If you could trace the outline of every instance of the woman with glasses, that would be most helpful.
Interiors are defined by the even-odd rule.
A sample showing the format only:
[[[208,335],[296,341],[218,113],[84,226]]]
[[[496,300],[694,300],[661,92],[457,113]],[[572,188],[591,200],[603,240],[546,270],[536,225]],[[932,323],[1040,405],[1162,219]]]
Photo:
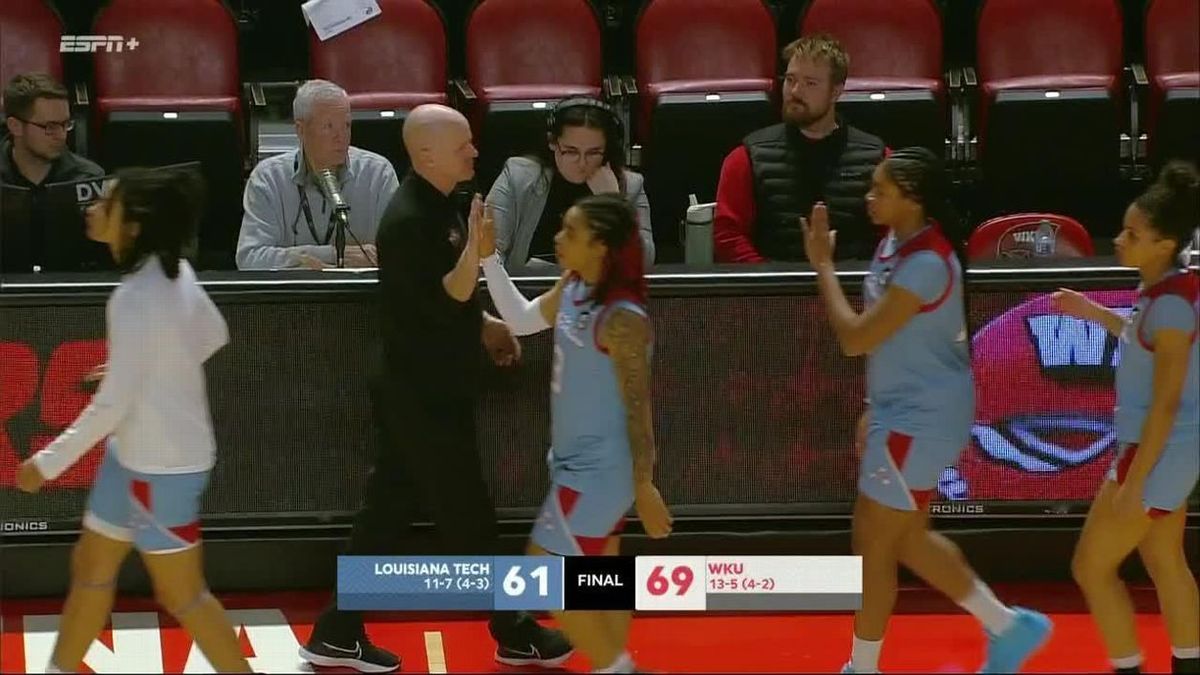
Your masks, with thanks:
[[[578,200],[589,195],[609,193],[622,194],[636,209],[645,266],[649,267],[654,262],[654,245],[650,220],[650,206],[644,190],[644,178],[639,174],[624,168],[625,149],[622,122],[608,105],[594,98],[576,97],[562,100],[552,108],[547,118],[547,144],[535,155],[509,158],[486,199],[493,212],[499,258],[508,270],[548,268],[556,264],[554,238],[566,212]]]

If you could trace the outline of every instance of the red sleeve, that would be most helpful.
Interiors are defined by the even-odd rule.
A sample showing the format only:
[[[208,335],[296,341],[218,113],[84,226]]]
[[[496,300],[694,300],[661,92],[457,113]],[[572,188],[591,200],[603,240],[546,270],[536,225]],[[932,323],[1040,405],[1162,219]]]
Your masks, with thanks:
[[[714,260],[720,263],[734,262],[753,263],[767,261],[755,248],[750,237],[756,217],[756,207],[754,199],[753,183],[748,152],[744,146],[738,146],[724,159],[718,183],[714,220]]]

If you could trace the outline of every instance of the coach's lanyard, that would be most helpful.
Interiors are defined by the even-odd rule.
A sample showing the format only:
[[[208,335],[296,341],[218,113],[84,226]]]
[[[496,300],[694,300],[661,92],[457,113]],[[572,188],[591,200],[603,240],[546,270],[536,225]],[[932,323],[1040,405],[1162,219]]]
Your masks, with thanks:
[[[306,222],[314,241],[320,244],[329,245],[335,228],[332,226],[333,216],[331,213],[330,223],[327,226],[326,234],[323,241],[318,235],[316,231],[310,207],[306,192],[305,185],[298,186],[301,206]]]

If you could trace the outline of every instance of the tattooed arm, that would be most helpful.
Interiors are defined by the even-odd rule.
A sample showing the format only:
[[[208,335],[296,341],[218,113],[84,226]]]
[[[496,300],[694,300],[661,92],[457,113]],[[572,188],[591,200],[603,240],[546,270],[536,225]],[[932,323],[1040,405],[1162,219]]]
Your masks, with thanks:
[[[652,481],[655,455],[650,396],[649,328],[647,319],[627,309],[616,309],[603,325],[600,344],[606,349],[612,360],[625,406],[630,446],[633,457],[635,485]]]
[[[644,528],[651,537],[663,537],[670,531],[671,517],[653,481],[653,475],[656,456],[650,393],[650,327],[647,318],[627,309],[617,308],[605,322],[601,332],[601,346],[606,349],[612,360],[625,406],[629,439],[633,463],[633,476],[635,488],[635,503]]]

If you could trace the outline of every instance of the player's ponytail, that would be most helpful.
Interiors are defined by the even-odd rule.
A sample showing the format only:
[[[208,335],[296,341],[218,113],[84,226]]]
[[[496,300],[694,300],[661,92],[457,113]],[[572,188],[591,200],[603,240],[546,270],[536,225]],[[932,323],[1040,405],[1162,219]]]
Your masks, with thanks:
[[[582,198],[574,205],[584,216],[593,234],[607,246],[603,275],[593,294],[594,301],[601,304],[620,299],[630,300],[640,305],[646,305],[647,289],[644,273],[643,254],[636,212],[626,199],[618,195],[601,194]]]
[[[1180,257],[1191,242],[1200,218],[1200,176],[1194,163],[1176,160],[1166,164],[1153,184],[1135,200],[1136,206],[1147,215],[1155,230],[1164,237],[1176,241],[1175,255]]]
[[[124,273],[137,269],[149,255],[157,255],[168,279],[178,278],[180,258],[195,239],[201,216],[205,189],[203,179],[192,171],[144,168],[128,168],[117,171],[117,182],[113,197],[122,204],[125,221],[139,223],[139,232],[128,255],[122,256],[119,266]]]
[[[917,146],[904,148],[896,151],[883,161],[884,169],[905,196],[921,205],[926,218],[937,223],[945,237],[952,245],[962,271],[962,292],[964,320],[968,326],[968,347],[970,343],[969,331],[970,319],[969,295],[967,285],[968,258],[966,252],[966,244],[970,233],[951,202],[950,184],[941,159],[929,149]]]

